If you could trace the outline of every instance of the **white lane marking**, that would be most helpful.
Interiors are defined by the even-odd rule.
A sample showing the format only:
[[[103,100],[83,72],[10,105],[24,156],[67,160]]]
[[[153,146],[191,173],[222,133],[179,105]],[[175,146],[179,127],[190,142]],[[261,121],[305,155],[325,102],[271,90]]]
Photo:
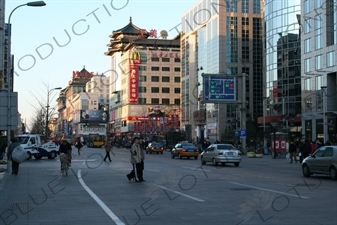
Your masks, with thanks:
[[[99,197],[86,185],[81,176],[81,170],[78,170],[77,176],[79,181],[83,187],[88,193],[99,205],[108,215],[115,223],[117,225],[126,225],[111,211]]]
[[[230,183],[243,186],[248,187],[255,189],[262,190],[266,191],[280,194],[285,195],[286,195],[299,198],[310,199],[309,197],[304,196],[300,195],[296,195],[284,192],[277,191],[269,189],[257,187],[249,185],[247,185],[239,183],[233,182],[228,182]]]
[[[188,198],[192,199],[196,201],[202,202],[206,202],[203,200],[198,198],[192,197],[194,196],[187,195],[183,193],[167,188],[166,187],[155,184],[152,184],[160,188],[173,192],[177,194],[179,194]]]

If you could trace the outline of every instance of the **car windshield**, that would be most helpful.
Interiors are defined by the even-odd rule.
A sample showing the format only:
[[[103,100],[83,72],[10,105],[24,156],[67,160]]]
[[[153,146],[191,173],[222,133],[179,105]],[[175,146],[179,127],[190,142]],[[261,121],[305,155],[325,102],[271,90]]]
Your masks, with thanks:
[[[27,144],[29,139],[29,137],[16,137],[18,140],[20,144]]]
[[[217,145],[217,149],[220,150],[234,150],[235,148],[231,145]]]

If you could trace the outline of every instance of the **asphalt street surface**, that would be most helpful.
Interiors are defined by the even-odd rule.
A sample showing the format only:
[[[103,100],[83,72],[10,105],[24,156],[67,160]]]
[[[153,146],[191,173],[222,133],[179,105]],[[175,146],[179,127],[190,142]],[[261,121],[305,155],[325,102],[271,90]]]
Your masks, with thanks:
[[[327,176],[313,176],[305,179],[302,175],[300,164],[290,163],[285,159],[272,159],[270,155],[262,158],[248,158],[244,156],[239,167],[229,164],[225,166],[215,166],[209,163],[201,167],[200,159],[171,159],[169,151],[162,154],[145,154],[144,182],[136,183],[127,179],[126,175],[131,169],[129,150],[121,148],[114,148],[111,154],[112,162],[103,162],[105,154],[103,149],[84,147],[80,156],[74,148],[72,166],[67,177],[62,176],[60,169],[60,162],[58,158],[52,160],[45,158],[40,160],[32,159],[21,164],[18,176],[5,173],[0,181],[0,224],[9,225],[92,225],[108,224],[127,225],[170,225],[175,224],[179,225],[224,224],[228,225],[249,224],[284,225],[282,224],[337,225],[337,181],[332,180]]]

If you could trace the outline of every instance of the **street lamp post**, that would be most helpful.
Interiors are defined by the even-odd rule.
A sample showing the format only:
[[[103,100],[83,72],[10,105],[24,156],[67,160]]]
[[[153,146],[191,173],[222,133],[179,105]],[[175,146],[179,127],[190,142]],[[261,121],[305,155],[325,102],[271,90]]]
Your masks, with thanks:
[[[7,134],[7,139],[8,143],[10,143],[11,135],[11,92],[13,88],[14,90],[14,83],[12,89],[11,86],[12,67],[11,48],[11,17],[14,11],[20,7],[24,6],[28,6],[35,7],[45,6],[47,4],[43,1],[33,1],[35,2],[30,2],[23,4],[19,5],[12,10],[9,16],[7,26],[8,24],[8,42],[7,61],[7,76],[8,92],[7,96],[8,104],[7,121],[8,119]]]
[[[327,88],[327,86],[321,86],[322,91],[323,109],[323,136],[324,140],[323,143],[325,144],[327,140],[326,134],[327,136],[327,132],[326,127],[327,129],[326,122],[326,108],[327,104],[326,99],[327,96],[325,92]]]
[[[54,90],[58,90],[62,89],[61,87],[58,87],[54,88],[50,90],[48,90],[47,95],[47,99],[46,114],[46,118],[45,131],[45,135],[47,139],[49,134],[48,133],[49,127],[48,129],[49,121],[49,99],[50,93]]]

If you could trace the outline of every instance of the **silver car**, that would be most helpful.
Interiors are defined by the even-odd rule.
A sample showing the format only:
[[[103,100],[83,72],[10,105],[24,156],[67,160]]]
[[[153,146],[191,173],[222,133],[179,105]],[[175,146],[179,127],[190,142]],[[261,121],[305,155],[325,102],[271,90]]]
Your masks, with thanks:
[[[211,144],[207,149],[202,152],[200,156],[201,158],[201,164],[204,165],[208,162],[212,162],[214,166],[220,163],[224,165],[227,163],[234,163],[235,166],[238,167],[240,163],[242,158],[241,156],[241,152],[234,147],[233,145],[229,144]]]
[[[313,174],[324,174],[329,175],[331,179],[337,179],[337,146],[324,146],[322,147],[321,147],[317,150],[311,155],[304,159],[302,163],[302,172],[305,177],[308,177]]]

